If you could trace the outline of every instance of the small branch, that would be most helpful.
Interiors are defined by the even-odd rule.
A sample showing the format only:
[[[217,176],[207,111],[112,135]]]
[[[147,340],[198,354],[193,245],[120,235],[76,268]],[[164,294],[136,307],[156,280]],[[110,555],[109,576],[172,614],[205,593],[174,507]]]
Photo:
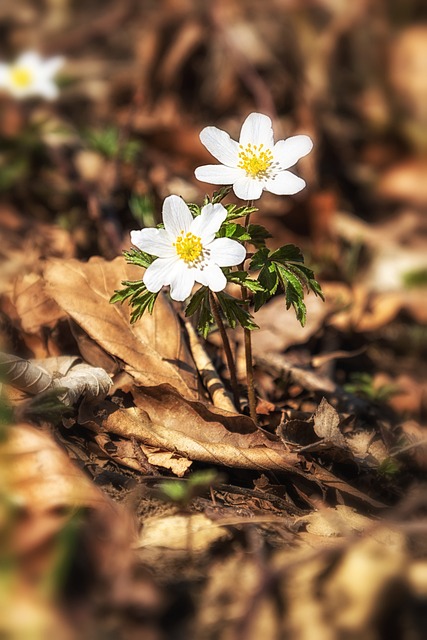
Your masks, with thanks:
[[[228,391],[226,389],[206,351],[200,341],[191,321],[188,318],[184,320],[187,332],[192,355],[203,382],[209,393],[213,403],[217,407],[232,412],[237,413],[238,411],[235,406]]]
[[[213,292],[209,289],[209,299],[212,313],[220,333],[224,347],[226,357],[228,366],[233,394],[234,402],[239,412],[241,410],[240,405],[240,401],[237,378],[236,369],[231,349],[230,344],[220,312],[219,305]]]

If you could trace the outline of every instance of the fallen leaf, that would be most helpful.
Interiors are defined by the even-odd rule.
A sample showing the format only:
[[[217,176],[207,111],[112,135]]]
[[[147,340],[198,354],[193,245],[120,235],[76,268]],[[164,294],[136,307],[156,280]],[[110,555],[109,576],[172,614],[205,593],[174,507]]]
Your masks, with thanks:
[[[346,449],[347,445],[346,440],[339,428],[340,418],[335,408],[330,405],[324,397],[322,399],[313,417],[314,421],[313,427],[317,436],[323,439],[324,444]]]
[[[137,548],[161,548],[185,551],[189,553],[207,551],[215,541],[231,537],[229,531],[224,527],[219,526],[202,513],[188,515],[175,515],[151,518],[145,520],[142,531],[136,544]]]
[[[155,305],[153,315],[146,314],[134,325],[129,324],[129,305],[110,304],[109,301],[115,290],[119,289],[122,281],[141,279],[143,272],[140,268],[131,268],[122,257],[109,262],[97,257],[85,263],[76,260],[60,261],[50,261],[45,271],[48,292],[79,326],[109,354],[123,361],[125,370],[131,374],[138,384],[155,386],[166,382],[172,385],[185,396],[192,398],[197,397],[197,374],[176,314],[164,295],[160,295]]]

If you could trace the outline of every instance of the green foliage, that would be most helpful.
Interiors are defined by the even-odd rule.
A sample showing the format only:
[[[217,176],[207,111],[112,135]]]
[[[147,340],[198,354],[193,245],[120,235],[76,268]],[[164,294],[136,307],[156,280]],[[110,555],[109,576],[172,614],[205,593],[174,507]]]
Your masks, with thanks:
[[[406,288],[427,287],[427,268],[421,268],[421,269],[409,271],[402,276],[403,283]]]
[[[204,198],[203,205],[204,206],[208,204],[216,204],[221,202],[230,192],[232,188],[232,185],[227,185],[214,192],[211,199],[207,193]]]
[[[238,323],[244,328],[251,330],[254,330],[259,328],[254,321],[253,318],[246,308],[246,304],[244,300],[239,300],[231,296],[227,292],[217,292],[217,297],[219,305],[225,316],[230,327],[235,328]]]
[[[208,469],[194,472],[187,480],[166,480],[159,485],[159,489],[163,498],[176,504],[184,508],[196,497],[203,494],[212,486],[222,481],[224,477],[215,470]]]
[[[246,271],[229,271],[226,275],[228,281],[239,285],[248,289],[253,292],[264,291],[263,285],[256,280],[251,279]]]
[[[375,387],[373,378],[368,372],[356,372],[350,375],[350,382],[344,385],[345,391],[374,402],[387,403],[391,397],[399,393],[399,388],[393,384],[386,384]]]
[[[191,316],[196,313],[198,314],[197,319],[197,328],[201,335],[206,338],[213,324],[214,320],[211,312],[209,298],[209,289],[203,285],[191,298],[186,308],[185,313],[187,317]]]
[[[149,195],[141,195],[133,194],[129,201],[129,207],[134,217],[139,224],[141,228],[143,228],[155,226],[156,222],[153,201]]]
[[[225,207],[227,211],[227,216],[226,221],[229,222],[247,216],[259,210],[256,207],[250,206],[241,206],[239,208],[236,204],[226,204]]]
[[[230,223],[224,223],[221,227],[218,233],[218,237],[225,237],[229,238],[243,242],[250,240],[250,235],[243,226],[237,223],[232,222]]]
[[[387,457],[382,461],[377,470],[378,474],[384,477],[389,480],[391,480],[395,478],[397,474],[399,474],[401,467],[399,461],[392,457]]]
[[[147,268],[156,258],[138,248],[133,247],[128,251],[124,251],[123,254],[129,264],[132,264],[145,268]]]
[[[254,297],[255,310],[260,309],[276,292],[280,285],[285,294],[286,308],[288,309],[292,306],[300,323],[304,327],[306,320],[306,306],[304,302],[304,293],[312,291],[323,299],[323,294],[319,283],[315,280],[313,271],[304,264],[304,257],[299,248],[291,243],[271,252],[264,246],[254,254],[250,264],[250,269],[259,270],[258,281],[262,287],[262,291],[256,291]]]
[[[88,131],[84,136],[89,147],[102,155],[108,159],[114,160],[119,158],[126,162],[132,162],[140,149],[140,142],[133,140],[122,142],[120,138],[120,132],[118,128],[114,126],[109,126],[102,130],[96,130]]]
[[[122,284],[124,288],[120,290],[116,290],[114,295],[110,298],[110,303],[113,304],[118,302],[122,303],[127,300],[132,308],[130,319],[131,324],[135,323],[147,311],[151,314],[153,311],[154,305],[159,294],[148,291],[143,281],[123,281]]]

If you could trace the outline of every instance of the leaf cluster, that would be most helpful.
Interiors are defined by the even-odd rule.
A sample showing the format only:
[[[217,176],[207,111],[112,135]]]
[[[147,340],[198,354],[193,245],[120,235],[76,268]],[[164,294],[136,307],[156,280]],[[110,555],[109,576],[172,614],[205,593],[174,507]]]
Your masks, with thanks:
[[[315,295],[324,299],[320,285],[314,277],[314,272],[304,264],[304,257],[300,249],[295,244],[287,244],[274,251],[270,251],[265,246],[258,250],[251,259],[250,269],[259,270],[258,281],[262,288],[254,293],[254,307],[256,312],[275,294],[279,287],[284,291],[287,310],[292,306],[300,323],[304,327],[306,320],[306,306],[304,300],[304,293],[312,291]]]

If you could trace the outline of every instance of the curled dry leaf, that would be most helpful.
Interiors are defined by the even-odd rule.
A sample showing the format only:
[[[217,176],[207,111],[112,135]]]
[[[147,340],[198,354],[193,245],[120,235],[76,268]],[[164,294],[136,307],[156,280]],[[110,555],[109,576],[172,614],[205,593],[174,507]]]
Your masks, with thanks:
[[[123,280],[140,280],[143,273],[141,269],[127,265],[122,257],[109,262],[101,258],[92,258],[87,264],[76,260],[60,261],[50,261],[45,271],[48,292],[79,326],[109,354],[121,360],[126,371],[130,373],[139,384],[155,386],[162,383],[170,383],[185,397],[197,398],[197,374],[177,317],[166,297],[160,294],[154,308],[153,315],[145,314],[135,325],[129,325],[129,305],[110,304],[109,301],[115,290],[119,289]]]
[[[23,392],[33,395],[37,395],[53,389],[61,389],[58,399],[66,405],[74,405],[82,396],[86,402],[101,401],[106,397],[112,385],[111,379],[103,369],[93,367],[84,363],[75,363],[78,358],[71,356],[60,357],[31,362],[12,355],[0,353],[0,361],[6,381]]]

